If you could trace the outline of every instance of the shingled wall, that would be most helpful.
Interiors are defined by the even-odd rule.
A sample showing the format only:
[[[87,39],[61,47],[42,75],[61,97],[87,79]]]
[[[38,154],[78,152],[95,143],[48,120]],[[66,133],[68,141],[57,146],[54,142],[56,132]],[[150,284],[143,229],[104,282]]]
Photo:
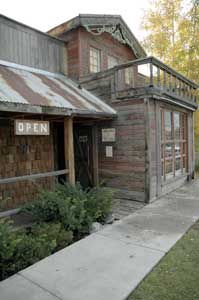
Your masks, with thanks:
[[[1,160],[0,169],[0,179],[20,176],[38,173],[53,171],[54,169],[53,144],[53,138],[52,134],[49,136],[14,136],[14,123],[7,123],[0,126],[0,156]],[[38,192],[43,188],[50,188],[53,181],[52,177],[32,180],[20,181],[14,183],[0,184],[0,198],[6,199],[6,203],[5,208],[14,208],[23,203],[34,199]]]

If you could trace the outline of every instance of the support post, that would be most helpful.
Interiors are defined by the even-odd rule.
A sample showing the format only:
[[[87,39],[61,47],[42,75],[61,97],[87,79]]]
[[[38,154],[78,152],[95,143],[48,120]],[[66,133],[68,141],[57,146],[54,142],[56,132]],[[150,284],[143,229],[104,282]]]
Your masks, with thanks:
[[[64,143],[65,159],[65,163],[66,167],[69,171],[69,183],[73,185],[75,184],[75,170],[74,155],[74,151],[73,132],[73,122],[72,118],[65,117],[64,120]]]
[[[97,125],[94,125],[92,129],[92,142],[93,162],[93,180],[94,186],[98,186],[99,184],[99,179],[98,162],[98,136]]]

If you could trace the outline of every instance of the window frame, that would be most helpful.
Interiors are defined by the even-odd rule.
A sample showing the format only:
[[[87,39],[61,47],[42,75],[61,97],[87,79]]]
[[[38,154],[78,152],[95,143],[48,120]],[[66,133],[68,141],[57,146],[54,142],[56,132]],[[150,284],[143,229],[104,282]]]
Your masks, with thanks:
[[[183,112],[169,109],[165,108],[161,108],[160,112],[161,124],[161,147],[160,151],[161,155],[161,163],[162,181],[164,182],[168,180],[168,179],[172,179],[180,175],[186,174],[188,170],[188,121],[187,114]],[[165,125],[165,112],[169,112],[171,115],[171,138],[167,140]],[[176,136],[174,118],[175,114],[179,114],[179,136],[177,139]],[[166,145],[171,144],[171,156],[166,156]],[[172,164],[172,171],[167,173],[166,167],[170,160]],[[180,157],[180,168],[176,169],[177,165],[176,162]],[[176,153],[176,149],[179,149],[179,151]]]
[[[92,46],[90,46],[89,49],[89,69],[90,73],[96,73],[101,71],[101,50]],[[96,58],[96,63],[95,63],[94,59],[95,61],[94,53],[98,54],[96,56],[97,60]]]

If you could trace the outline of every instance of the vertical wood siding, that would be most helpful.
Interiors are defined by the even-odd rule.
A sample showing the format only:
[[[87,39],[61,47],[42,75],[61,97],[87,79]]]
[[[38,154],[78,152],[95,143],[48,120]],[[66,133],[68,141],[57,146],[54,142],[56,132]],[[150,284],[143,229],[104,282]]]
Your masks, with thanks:
[[[37,31],[0,16],[0,60],[3,60],[11,62],[36,68],[58,73],[63,72],[63,68],[62,64],[63,58],[64,53],[63,48],[65,48],[64,43],[60,42],[59,41]]]

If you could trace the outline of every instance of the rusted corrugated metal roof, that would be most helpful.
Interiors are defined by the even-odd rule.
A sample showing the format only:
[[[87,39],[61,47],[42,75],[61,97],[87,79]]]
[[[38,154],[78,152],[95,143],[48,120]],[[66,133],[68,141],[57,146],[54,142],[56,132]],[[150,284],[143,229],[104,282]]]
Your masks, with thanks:
[[[18,66],[13,67],[0,64],[0,102],[7,103],[12,103],[36,106],[51,107],[68,109],[72,112],[76,112],[84,114],[85,112],[93,114],[108,114],[112,115],[116,114],[115,110],[98,98],[86,90],[78,87],[77,84],[66,77],[58,74],[53,74],[44,71],[28,70],[28,68],[23,69],[21,66],[17,67]]]

